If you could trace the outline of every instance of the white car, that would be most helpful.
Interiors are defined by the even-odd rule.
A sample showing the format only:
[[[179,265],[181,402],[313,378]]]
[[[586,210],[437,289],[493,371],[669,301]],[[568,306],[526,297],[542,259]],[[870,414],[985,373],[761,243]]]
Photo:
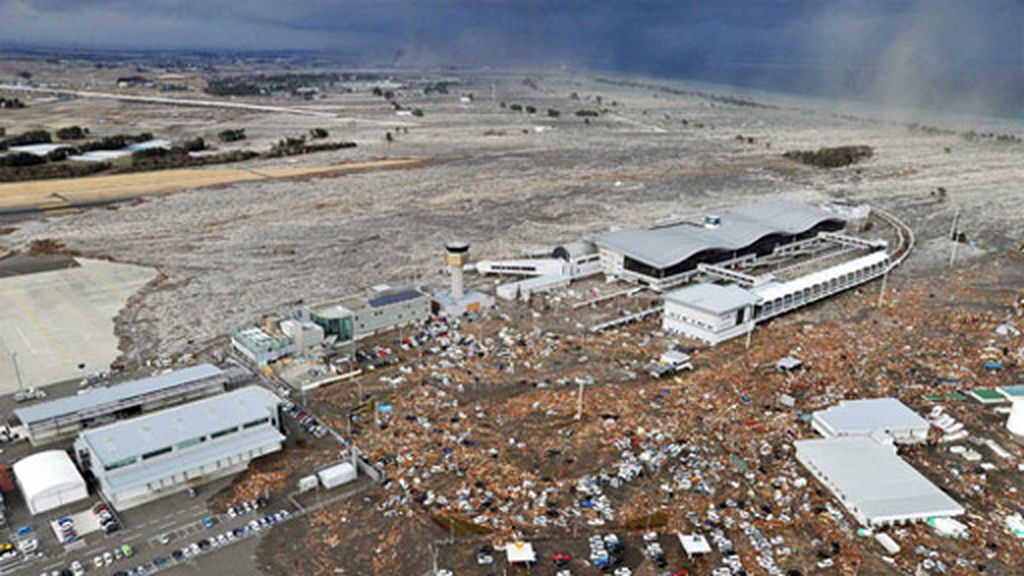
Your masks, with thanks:
[[[94,557],[93,561],[93,565],[97,568],[99,568],[103,567],[103,558],[98,555]]]
[[[74,576],[82,576],[85,574],[85,570],[83,566],[80,561],[76,560],[71,563],[70,568]]]

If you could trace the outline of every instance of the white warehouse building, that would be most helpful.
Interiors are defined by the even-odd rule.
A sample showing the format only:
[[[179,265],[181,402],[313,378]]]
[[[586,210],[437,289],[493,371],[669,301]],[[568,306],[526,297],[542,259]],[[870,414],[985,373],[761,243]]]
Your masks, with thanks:
[[[75,454],[81,468],[91,473],[105,497],[117,509],[124,510],[246,469],[251,460],[282,449],[285,437],[279,430],[278,397],[261,387],[251,386],[217,396],[83,432],[74,444]]]
[[[947,517],[963,515],[964,508],[898,456],[891,440],[877,436],[854,436],[794,441],[797,460],[828,489],[861,525],[873,528],[924,521],[934,517]]]
[[[930,424],[913,410],[895,398],[874,398],[840,401],[837,405],[813,413],[811,422],[814,429],[824,437],[866,436],[882,434],[889,436],[897,443],[906,444],[922,443],[927,441]]]

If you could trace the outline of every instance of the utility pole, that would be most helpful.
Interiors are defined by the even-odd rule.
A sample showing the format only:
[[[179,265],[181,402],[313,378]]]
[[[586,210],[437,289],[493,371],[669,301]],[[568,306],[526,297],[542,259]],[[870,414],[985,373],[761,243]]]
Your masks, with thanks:
[[[884,302],[884,298],[886,287],[887,282],[888,270],[883,274],[882,280],[877,307],[881,307]]]
[[[582,416],[583,408],[584,386],[585,386],[584,382],[581,378],[579,385],[578,399],[578,403],[577,412],[575,416],[575,420],[577,421],[581,420]]]
[[[958,238],[958,228],[960,212],[959,207],[955,213],[951,227],[950,238],[953,242],[949,264],[951,268],[954,264],[959,243]]]

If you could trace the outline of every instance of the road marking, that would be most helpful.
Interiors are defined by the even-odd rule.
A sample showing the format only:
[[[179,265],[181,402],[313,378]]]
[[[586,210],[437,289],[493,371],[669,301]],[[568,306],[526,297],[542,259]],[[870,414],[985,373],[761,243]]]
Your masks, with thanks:
[[[36,355],[39,353],[29,338],[25,334],[20,326],[16,325],[15,327],[16,331],[29,350],[31,354]]]

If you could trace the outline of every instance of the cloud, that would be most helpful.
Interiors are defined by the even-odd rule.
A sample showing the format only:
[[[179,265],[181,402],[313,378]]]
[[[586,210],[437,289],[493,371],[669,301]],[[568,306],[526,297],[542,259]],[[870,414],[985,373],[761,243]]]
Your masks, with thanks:
[[[387,63],[399,52],[405,65],[545,66],[571,64],[600,70],[706,80],[832,96],[858,97],[908,105],[989,110],[1023,109],[1024,41],[1024,3],[1017,0],[834,0],[708,1],[698,0],[28,0],[0,0],[0,42],[52,47],[238,50],[313,50],[332,54],[350,62]]]

